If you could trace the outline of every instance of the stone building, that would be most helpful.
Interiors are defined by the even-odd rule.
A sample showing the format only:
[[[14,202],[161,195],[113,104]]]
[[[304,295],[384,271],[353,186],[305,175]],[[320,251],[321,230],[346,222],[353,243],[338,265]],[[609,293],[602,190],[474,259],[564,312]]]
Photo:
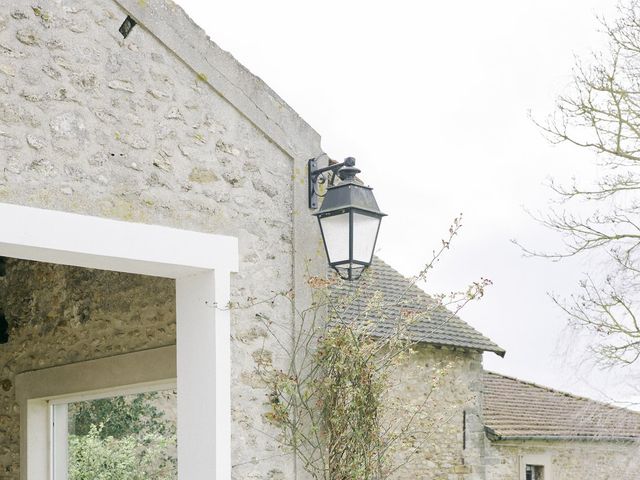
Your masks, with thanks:
[[[414,459],[398,474],[398,478],[408,479],[417,478],[457,480],[529,480],[640,479],[640,413],[613,406],[483,370],[481,352],[492,352],[504,357],[505,351],[457,317],[444,310],[433,309],[433,301],[427,294],[377,257],[363,285],[336,284],[336,292],[341,295],[359,287],[362,291],[350,307],[350,317],[355,318],[374,296],[382,294],[389,307],[388,317],[380,320],[374,334],[382,336],[393,328],[402,311],[429,311],[409,328],[410,339],[418,343],[418,354],[409,359],[397,375],[403,380],[399,393],[407,403],[418,402],[430,392],[429,381],[438,365],[448,365],[446,378],[430,398],[427,407],[438,423],[437,432]]]
[[[276,292],[294,292],[301,308],[306,302],[305,274],[325,271],[320,234],[307,208],[306,161],[321,153],[319,136],[276,93],[208,39],[205,33],[174,3],[161,0],[29,1],[0,1],[0,256],[4,257],[0,287],[4,342],[0,346],[0,480],[42,480],[62,464],[51,460],[56,444],[49,406],[91,392],[125,390],[134,385],[178,385],[178,471],[181,479],[228,478],[294,478],[296,465],[290,456],[282,457],[263,418],[265,393],[255,375],[256,356],[266,357],[273,344],[256,315],[267,315],[285,323],[293,320],[291,304],[285,301],[229,312],[228,303],[269,298]],[[122,26],[129,15],[138,22],[128,33]]]
[[[640,413],[624,409],[490,372],[483,372],[483,396],[482,411],[486,434],[484,453],[487,479],[503,480],[521,478],[527,480],[550,479],[631,479],[640,478]]]
[[[217,479],[282,479],[305,478],[294,458],[281,452],[266,419],[265,389],[255,366],[285,360],[260,319],[269,317],[293,328],[294,313],[287,301],[257,302],[291,291],[300,310],[309,303],[306,275],[324,273],[326,266],[319,232],[307,208],[306,161],[321,154],[320,137],[276,93],[219,48],[171,0],[43,0],[35,2],[4,0],[0,9],[0,436],[0,480],[66,480],[65,440],[68,405],[79,399],[161,388],[178,388],[178,475],[181,480]],[[430,370],[443,363],[452,365],[443,388],[433,397],[433,414],[443,419],[425,453],[400,478],[491,480],[501,465],[508,479],[518,452],[544,450],[526,439],[522,447],[485,434],[481,352],[505,353],[502,349],[460,320],[434,317],[414,332],[422,346],[415,363],[404,366],[408,401],[422,396]],[[380,262],[371,276],[382,280],[377,288],[394,295],[406,280]],[[627,455],[612,438],[601,444],[580,444],[587,463],[591,447],[602,458]],[[417,289],[411,291],[417,307],[430,299]],[[572,454],[565,448],[552,458],[555,465]]]
[[[398,479],[455,479],[476,480],[483,479],[484,431],[482,417],[482,354],[487,351],[504,357],[505,352],[501,347],[446,310],[434,306],[434,300],[413,283],[380,259],[376,257],[366,277],[357,286],[338,282],[333,288],[336,296],[347,295],[357,289],[358,294],[348,301],[349,308],[343,313],[344,318],[358,318],[360,312],[365,311],[373,298],[382,295],[386,317],[377,319],[374,335],[383,336],[394,330],[405,312],[416,313],[416,321],[411,323],[407,332],[411,340],[417,343],[416,354],[405,360],[396,376],[402,380],[392,394],[399,396],[412,412],[411,407],[424,402],[424,408],[428,410],[431,422],[425,426],[427,436],[416,439],[424,446],[397,474]],[[441,371],[446,375],[437,388],[433,388],[432,380]]]

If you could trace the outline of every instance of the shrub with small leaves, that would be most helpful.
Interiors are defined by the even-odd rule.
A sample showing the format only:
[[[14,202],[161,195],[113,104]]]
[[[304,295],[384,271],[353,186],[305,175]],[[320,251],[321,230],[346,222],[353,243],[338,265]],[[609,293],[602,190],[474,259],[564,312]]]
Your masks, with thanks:
[[[441,365],[430,373],[431,391],[418,405],[407,405],[390,393],[398,382],[393,376],[401,364],[410,360],[416,352],[416,344],[410,333],[412,327],[421,317],[438,311],[440,319],[446,311],[441,327],[471,301],[482,297],[490,281],[482,279],[459,292],[433,297],[433,304],[421,310],[399,308],[407,292],[402,292],[393,298],[385,298],[381,293],[366,297],[366,307],[354,315],[349,307],[355,300],[363,300],[361,287],[366,286],[366,275],[357,286],[345,289],[344,295],[337,297],[331,289],[332,280],[312,277],[308,282],[313,291],[313,305],[301,312],[296,310],[296,326],[293,333],[293,346],[285,345],[280,339],[290,331],[290,326],[258,314],[267,329],[282,348],[282,352],[288,363],[285,369],[276,369],[271,365],[258,365],[258,369],[269,389],[268,395],[270,410],[266,416],[280,431],[280,441],[297,455],[305,469],[316,480],[385,480],[400,468],[410,462],[442,419],[434,419],[429,413],[429,396],[439,388],[449,371],[449,365]],[[448,250],[461,225],[460,219],[456,219],[440,249],[434,252],[432,259],[413,280],[412,284],[424,280],[444,252]],[[395,327],[381,334],[377,327],[382,318]],[[279,296],[294,303],[290,293]],[[399,312],[396,318],[389,318],[390,312]]]

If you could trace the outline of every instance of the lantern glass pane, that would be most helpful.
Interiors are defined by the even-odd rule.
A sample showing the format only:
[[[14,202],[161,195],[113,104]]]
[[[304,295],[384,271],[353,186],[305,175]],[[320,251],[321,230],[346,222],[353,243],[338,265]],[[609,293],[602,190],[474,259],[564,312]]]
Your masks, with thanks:
[[[330,263],[345,261],[349,261],[349,212],[341,214],[319,218],[322,228],[322,232]]]
[[[371,260],[375,246],[380,218],[353,212],[353,227],[354,231],[353,238],[353,260],[369,263]]]

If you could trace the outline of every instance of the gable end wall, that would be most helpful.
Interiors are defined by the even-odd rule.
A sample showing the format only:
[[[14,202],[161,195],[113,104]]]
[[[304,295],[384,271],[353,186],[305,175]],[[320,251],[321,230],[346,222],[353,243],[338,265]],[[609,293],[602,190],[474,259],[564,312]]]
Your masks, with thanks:
[[[42,0],[37,5],[24,1],[11,1],[0,9],[0,202],[234,236],[240,241],[240,272],[232,276],[232,299],[239,303],[269,298],[278,292],[303,291],[303,274],[325,271],[320,235],[306,207],[306,159],[319,153],[319,138],[278,97],[222,51],[206,57],[213,67],[225,65],[227,81],[264,112],[263,124],[231,95],[188,64],[142,22],[124,41],[117,29],[129,12],[144,5],[152,13],[172,6],[162,1],[129,2],[129,11],[110,0],[86,2]],[[12,326],[10,344],[0,345],[0,381],[9,388],[0,392],[0,479],[17,480],[19,433],[13,379],[23,371],[162,345],[175,341],[173,283],[150,278],[118,279],[104,272],[80,271],[67,267],[12,261],[8,266],[8,276],[19,273],[23,278],[1,281],[0,304]],[[277,301],[232,312],[232,459],[234,478],[293,478],[294,460],[277,449],[265,418],[265,389],[256,374],[257,361],[283,362],[257,314],[285,323],[293,321],[291,303]],[[176,29],[184,28],[185,42],[202,53],[216,50],[180,9],[174,18]],[[99,287],[109,281],[122,281],[123,292]],[[295,300],[306,301],[301,292]]]

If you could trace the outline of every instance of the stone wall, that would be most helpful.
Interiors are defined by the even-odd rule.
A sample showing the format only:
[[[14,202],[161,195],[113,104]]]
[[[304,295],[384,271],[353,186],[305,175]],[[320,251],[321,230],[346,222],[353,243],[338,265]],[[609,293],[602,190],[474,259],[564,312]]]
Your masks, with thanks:
[[[309,134],[303,139],[289,138],[291,145],[308,144],[308,151],[300,151],[301,158],[294,158],[235,106],[212,89],[211,78],[189,67],[140,23],[124,41],[117,29],[128,14],[112,0],[80,1],[44,1],[9,1],[0,10],[0,202],[38,207],[235,236],[240,245],[240,272],[232,277],[232,298],[236,302],[267,298],[296,287],[293,273],[308,268],[293,245],[299,242],[321,251],[320,237],[316,229],[293,227],[313,219],[296,199],[304,188],[302,159],[318,153],[319,138],[302,124],[298,127]],[[4,312],[11,321],[11,342],[0,347],[0,381],[9,386],[21,371],[161,345],[175,341],[172,281],[21,262],[9,261]],[[292,321],[291,303],[277,301],[232,313],[233,476],[240,479],[290,478],[294,469],[292,459],[279,453],[262,415],[266,409],[262,387],[255,375],[256,357],[280,361],[256,314],[266,315],[282,322]],[[0,391],[0,479],[18,479],[18,420],[12,387]],[[290,110],[256,78],[245,98],[270,98],[281,117]],[[204,34],[178,9],[169,13],[182,25],[185,42],[206,41]],[[167,2],[134,2],[137,8],[166,8]],[[221,72],[229,79],[247,78],[246,70]],[[258,106],[266,117],[267,106]]]
[[[511,480],[520,479],[520,458],[529,455],[546,456],[549,460],[551,472],[545,472],[545,480],[630,480],[640,478],[640,445],[631,443],[599,441],[561,441],[491,442],[487,440],[486,471],[488,480]]]
[[[257,125],[263,124],[213,89],[211,75],[191,68],[140,23],[124,41],[117,29],[128,13],[111,0],[12,2],[0,11],[0,202],[38,207],[235,236],[240,244],[240,272],[232,278],[232,300],[241,304],[271,298],[276,292],[300,291],[299,273],[310,268],[300,250],[307,244],[325,269],[320,237],[304,204],[304,159],[317,154],[318,140],[308,128],[305,134],[278,144],[273,138],[287,137],[279,122],[268,136]],[[175,343],[174,282],[160,279],[9,260],[6,279],[0,281],[0,303],[10,323],[10,342],[0,347],[0,480],[19,479],[19,418],[13,388],[14,375],[24,371]],[[474,466],[481,450],[477,435],[480,354],[424,347],[398,374],[407,404],[423,401],[435,370],[449,364],[447,375],[428,400],[430,431],[424,447],[396,477],[475,480],[480,467]],[[293,321],[291,303],[278,300],[232,311],[232,453],[234,479],[294,479],[294,461],[280,450],[265,419],[265,392],[255,364],[284,361],[260,318],[271,318],[283,325]],[[267,110],[283,117],[288,108],[271,91],[239,69],[220,74],[231,81],[243,82],[244,92],[234,92],[267,118]],[[191,37],[193,25],[176,9],[170,11],[189,45],[207,41],[201,30]],[[168,3],[160,0],[132,1],[136,9],[166,10]],[[307,141],[309,149],[293,159],[291,150]],[[463,446],[463,411],[467,417],[466,450]],[[205,56],[215,71],[219,57]],[[230,62],[228,55],[220,54],[225,66]]]
[[[402,451],[397,456],[399,463],[408,462],[392,477],[399,480],[429,479],[440,480],[476,479],[473,467],[469,463],[478,457],[478,439],[470,428],[474,417],[478,416],[481,366],[481,357],[479,353],[426,346],[422,346],[401,367],[395,376],[397,383],[391,394],[400,407],[401,416],[411,416],[419,405],[425,413],[412,419],[412,430],[416,431],[415,440],[409,449],[418,446],[420,451],[408,459]]]

